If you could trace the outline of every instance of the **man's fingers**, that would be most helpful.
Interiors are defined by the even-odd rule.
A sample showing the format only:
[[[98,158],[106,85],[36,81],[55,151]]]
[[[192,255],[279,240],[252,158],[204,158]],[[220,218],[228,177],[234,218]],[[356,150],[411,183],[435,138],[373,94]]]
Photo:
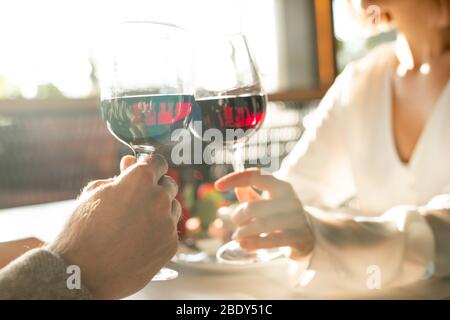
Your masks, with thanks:
[[[141,179],[145,182],[151,184],[156,185],[163,176],[167,173],[168,169],[168,164],[166,160],[162,156],[158,154],[154,154],[145,158],[140,159],[134,164],[129,167],[123,171],[121,175],[119,180],[124,179]]]
[[[123,156],[120,162],[120,171],[122,172],[126,170],[129,167],[136,163],[136,159],[134,156],[130,155]]]
[[[232,218],[233,222],[239,226],[247,224],[252,221],[256,219],[264,218],[264,217],[285,212],[289,213],[293,212],[294,213],[298,212],[299,214],[303,212],[303,208],[299,200],[295,199],[271,199],[267,200],[263,200],[240,204],[233,213]]]
[[[218,191],[226,191],[234,188],[247,187],[253,186],[261,190],[267,190],[272,198],[283,198],[292,197],[293,193],[293,189],[289,183],[277,179],[273,176],[269,174],[262,174],[259,169],[249,169],[245,171],[232,173],[216,181],[215,186]]]
[[[235,191],[236,196],[240,203],[241,202],[250,202],[260,200],[263,198],[252,188],[250,187],[243,187],[245,188],[239,187],[241,188],[236,188]]]
[[[163,187],[165,191],[169,194],[171,200],[172,199],[173,200],[176,196],[178,192],[178,186],[175,181],[174,179],[169,176],[163,176],[160,180],[158,184],[162,187]]]
[[[114,178],[110,178],[108,179],[102,179],[89,182],[85,187],[82,192],[88,192],[108,183],[114,182]],[[129,155],[122,157],[122,158],[120,162],[120,168],[121,172],[125,170],[129,167],[136,163],[136,159],[134,156]]]
[[[146,169],[150,171],[152,174],[154,181],[155,184],[158,183],[161,178],[162,177],[166,174],[169,168],[167,162],[163,156],[158,154],[154,154],[154,155],[147,157],[142,160],[145,165],[146,163]]]
[[[177,201],[176,199],[172,201],[172,207],[171,214],[175,222],[175,224],[179,224],[178,223],[181,217],[182,212],[182,208],[181,205],[178,200]]]
[[[88,192],[93,190],[105,184],[113,182],[114,181],[115,180],[112,178],[107,179],[97,180],[89,182],[83,190],[82,192]]]

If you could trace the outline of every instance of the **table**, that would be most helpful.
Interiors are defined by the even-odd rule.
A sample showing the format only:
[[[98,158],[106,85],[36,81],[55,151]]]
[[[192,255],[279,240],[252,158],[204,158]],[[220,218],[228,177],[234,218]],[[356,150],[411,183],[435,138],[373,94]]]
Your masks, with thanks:
[[[223,273],[199,271],[171,264],[170,267],[179,271],[180,276],[176,280],[157,282],[152,282],[143,289],[127,299],[230,299],[312,299],[317,298],[306,291],[300,292],[290,286],[287,277],[287,262],[275,264],[269,267],[252,271]],[[52,241],[57,236],[73,210],[76,206],[76,200],[65,201],[31,206],[0,210],[0,242],[13,240],[33,236],[47,242]],[[450,279],[432,279],[425,281],[421,281],[412,285],[393,289],[376,291],[366,295],[352,296],[347,295],[337,296],[327,296],[326,294],[320,297],[345,299],[349,298],[366,299],[445,299],[450,297]]]

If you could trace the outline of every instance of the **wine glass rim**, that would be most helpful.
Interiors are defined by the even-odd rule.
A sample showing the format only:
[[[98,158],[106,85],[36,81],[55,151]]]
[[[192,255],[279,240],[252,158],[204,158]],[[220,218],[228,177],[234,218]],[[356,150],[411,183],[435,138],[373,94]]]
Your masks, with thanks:
[[[128,21],[123,21],[119,23],[119,25],[130,24],[146,24],[159,25],[163,26],[170,27],[184,31],[188,31],[187,29],[178,25],[172,23],[154,20],[126,20]]]
[[[234,33],[226,34],[225,33],[224,38],[230,39],[228,38],[241,38],[245,41],[247,42],[247,38],[246,34],[245,34],[241,32],[236,32]]]
[[[223,35],[226,37],[244,37],[244,38],[246,37],[244,33],[240,32],[234,32],[236,33],[231,33]]]

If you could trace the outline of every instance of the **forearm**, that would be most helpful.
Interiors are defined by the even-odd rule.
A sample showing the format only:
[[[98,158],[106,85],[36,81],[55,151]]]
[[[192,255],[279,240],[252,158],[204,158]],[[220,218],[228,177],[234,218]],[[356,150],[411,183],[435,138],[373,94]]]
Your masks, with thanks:
[[[67,272],[67,265],[62,259],[48,250],[44,249],[35,249],[26,253],[6,266],[6,267],[0,270],[0,299],[89,299],[93,298],[89,291],[81,284],[81,289],[68,289],[68,280],[71,274]]]
[[[434,257],[434,244],[432,231],[421,214],[412,207],[397,207],[376,218],[356,217],[341,212],[337,214],[311,208],[306,208],[310,213],[310,221],[315,239],[315,244],[310,259],[308,269],[314,270],[323,283],[334,285],[336,289],[367,290],[367,281],[371,270],[380,270],[380,287],[386,287],[405,284],[418,280],[427,273],[430,264]]]
[[[435,196],[425,207],[421,208],[422,214],[433,231],[435,242],[434,276],[439,277],[450,277],[450,194]]]

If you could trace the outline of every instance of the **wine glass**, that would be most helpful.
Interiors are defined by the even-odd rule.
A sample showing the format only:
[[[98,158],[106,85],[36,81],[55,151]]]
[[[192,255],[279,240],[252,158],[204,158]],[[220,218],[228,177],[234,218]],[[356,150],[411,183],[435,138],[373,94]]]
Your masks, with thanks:
[[[265,118],[267,98],[262,87],[261,80],[255,61],[252,56],[245,36],[240,33],[222,38],[212,38],[198,42],[196,54],[196,87],[195,98],[197,103],[194,109],[190,128],[195,137],[202,139],[207,136],[205,130],[212,129],[219,130],[224,145],[232,155],[232,163],[234,171],[243,171],[245,162],[245,145],[248,140],[261,126]],[[216,257],[218,261],[231,264],[245,264],[266,262],[285,255],[285,251],[280,248],[249,251],[242,249],[237,241],[231,241],[222,246],[217,252]]]
[[[173,135],[189,125],[192,106],[194,102],[193,61],[193,48],[187,31],[174,25],[156,22],[137,21],[121,23],[113,34],[113,38],[108,45],[109,50],[101,65],[101,108],[103,118],[109,130],[117,139],[131,148],[134,152],[138,161],[152,154],[158,149],[166,148],[179,138]],[[177,272],[164,267],[152,280],[169,280],[177,277]]]

